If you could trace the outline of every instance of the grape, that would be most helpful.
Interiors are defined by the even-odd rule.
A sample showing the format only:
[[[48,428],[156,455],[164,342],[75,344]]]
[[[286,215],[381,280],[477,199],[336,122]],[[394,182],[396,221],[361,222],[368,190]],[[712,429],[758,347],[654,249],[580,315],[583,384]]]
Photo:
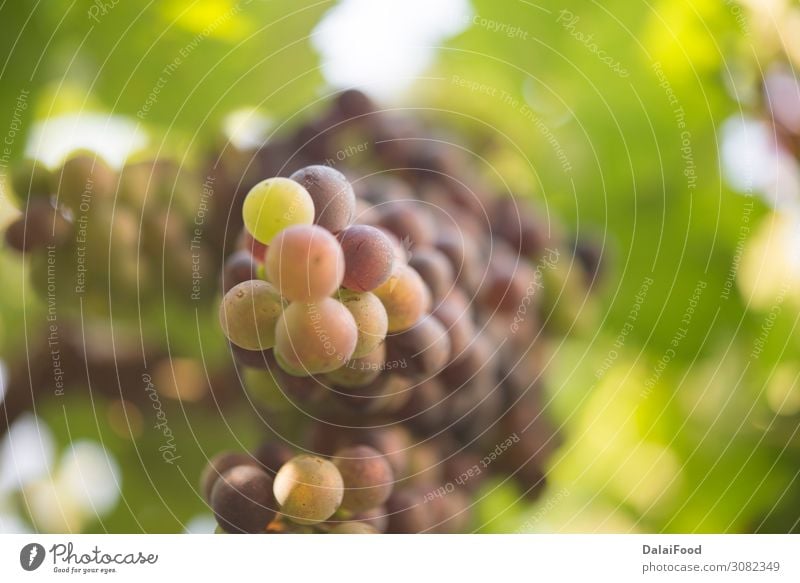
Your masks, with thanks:
[[[475,337],[476,333],[474,324],[471,318],[469,306],[464,298],[458,294],[452,293],[433,309],[433,314],[447,329],[451,345],[451,359],[459,358],[467,349]]]
[[[330,298],[325,298],[315,303],[307,303],[293,302],[282,314],[276,327],[275,336],[275,355],[280,366],[290,374],[302,371],[306,374],[318,374],[332,371],[342,366],[351,358],[358,339],[358,331],[352,315],[344,305]]]
[[[431,291],[435,301],[441,300],[452,290],[455,283],[455,277],[452,265],[444,254],[435,248],[414,249],[408,264],[418,272]]]
[[[223,273],[222,289],[226,293],[235,286],[246,281],[256,279],[256,263],[253,257],[249,252],[242,250],[234,253],[225,261]]]
[[[258,241],[245,229],[243,229],[237,243],[237,249],[249,253],[256,262],[263,264],[265,261],[268,246]]]
[[[386,281],[392,273],[394,261],[394,253],[393,243],[385,233],[377,228],[366,225],[354,225],[339,233],[338,237],[344,253],[345,267],[343,286],[353,291],[371,291]]]
[[[449,259],[455,273],[456,281],[465,291],[472,292],[476,291],[483,276],[483,270],[481,266],[481,255],[473,240],[460,231],[447,231],[440,234],[434,246]]]
[[[484,283],[479,293],[482,304],[490,311],[497,310],[501,312],[513,314],[519,311],[525,299],[533,301],[537,287],[536,274],[524,260],[517,265],[511,262],[498,262],[489,269]]]
[[[272,347],[276,341],[276,323],[281,315],[284,307],[284,302],[272,284],[257,279],[238,284],[226,293],[221,304],[219,318],[224,333],[231,342],[242,348],[249,350],[263,350]]]
[[[380,344],[371,353],[359,358],[353,358],[349,360],[341,367],[325,375],[325,380],[338,387],[351,388],[365,387],[377,379],[383,370],[385,362],[386,351],[385,344]]]
[[[442,377],[452,389],[458,388],[477,376],[485,367],[490,367],[494,351],[497,347],[489,344],[485,336],[477,335],[470,343],[456,358],[445,367],[441,373]]]
[[[383,505],[363,512],[353,514],[350,520],[368,524],[374,528],[380,533],[386,532],[388,525],[388,517],[386,514],[386,509]]]
[[[301,169],[292,174],[290,178],[304,187],[311,197],[316,211],[314,223],[328,230],[332,233],[337,233],[345,228],[351,223],[355,210],[355,195],[350,184],[342,173],[330,167],[321,165],[313,165]]]
[[[295,225],[309,225],[313,223],[315,209],[314,204],[308,192],[295,181],[285,178],[276,177],[265,180],[255,185],[249,192],[244,201],[242,213],[245,226],[248,231],[255,239],[261,243],[269,245],[275,236],[285,228]]]
[[[530,205],[519,199],[505,197],[497,200],[491,209],[491,222],[493,234],[506,240],[514,250],[528,257],[538,256],[544,251],[550,237],[547,233],[547,227],[539,223],[536,212]]]
[[[416,246],[425,246],[433,244],[437,230],[427,210],[419,204],[413,204],[407,201],[392,202],[381,207],[380,225],[390,231],[401,241],[407,241]]]
[[[354,89],[349,89],[340,93],[336,98],[334,105],[335,111],[340,115],[342,119],[347,119],[366,116],[375,111],[375,106],[371,99],[361,91]]]
[[[10,224],[7,228],[5,235],[6,241],[9,246],[19,252],[24,252],[43,248],[49,244],[58,245],[64,243],[72,232],[72,223],[45,198],[36,198],[29,201],[26,214]]]
[[[396,478],[406,477],[409,463],[408,452],[411,446],[412,438],[407,429],[399,425],[387,426],[368,431],[364,430],[358,432],[350,443],[357,443],[370,446],[384,455],[391,466]]]
[[[410,328],[392,336],[387,340],[388,346],[388,360],[406,363],[410,372],[426,377],[437,373],[451,360],[451,342],[447,331],[441,323],[432,315],[426,315]]]
[[[399,264],[407,264],[409,257],[409,250],[410,244],[408,241],[402,242],[390,231],[382,227],[377,227],[389,240],[391,242],[394,259],[393,273]]]
[[[255,450],[254,457],[262,467],[269,475],[274,476],[280,468],[292,458],[294,454],[291,449],[285,444],[273,441],[266,441]]]
[[[26,159],[16,165],[13,169],[11,180],[12,189],[22,201],[33,197],[48,197],[55,193],[55,180],[52,174],[43,163],[36,160]]]
[[[400,410],[396,412],[395,418],[402,420],[411,428],[424,435],[432,434],[440,427],[447,416],[447,408],[452,405],[446,398],[447,393],[441,381],[436,377],[425,379],[410,392],[410,397]]]
[[[249,455],[241,452],[229,451],[217,454],[210,459],[203,470],[200,480],[201,493],[206,500],[210,502],[212,489],[219,477],[233,467],[245,465],[257,465],[257,461]]]
[[[225,472],[214,484],[211,494],[211,507],[220,526],[228,533],[255,533],[264,532],[267,526],[275,517],[275,503],[272,496],[273,479],[259,467],[249,466],[237,466]]]
[[[352,358],[361,358],[373,352],[385,340],[388,328],[388,316],[383,305],[376,295],[368,292],[360,293],[343,290],[338,295],[339,301],[348,309],[353,316],[358,330],[358,340]]]
[[[287,228],[276,236],[267,251],[265,264],[268,277],[278,288],[283,296],[292,301],[307,302],[329,297],[341,284],[344,273],[344,257],[341,247],[335,237],[326,230],[318,226],[299,225]]]
[[[413,381],[407,377],[396,374],[379,375],[370,383],[364,386],[354,387],[349,387],[342,385],[337,385],[334,395],[339,402],[350,411],[357,412],[361,416],[393,413],[401,408],[410,397],[413,392]]]
[[[273,489],[275,497],[279,504],[283,515],[299,524],[314,524],[325,521],[336,512],[343,500],[344,488],[342,477],[339,471],[332,462],[310,455],[299,455],[283,465],[275,476]]]
[[[402,264],[395,268],[393,275],[383,284],[374,290],[386,309],[388,317],[388,332],[397,332],[407,329],[417,322],[430,307],[431,303],[431,297],[430,292],[418,273],[412,267]]]
[[[373,526],[365,522],[353,521],[349,521],[337,525],[330,530],[330,534],[378,534],[379,531]]]
[[[421,488],[407,488],[394,492],[387,502],[387,513],[389,517],[387,532],[395,534],[411,534],[424,532],[434,527],[434,521],[429,508],[425,505],[423,492]],[[431,487],[431,491],[436,489]]]
[[[74,154],[64,162],[58,177],[58,202],[68,206],[74,210],[78,210],[82,202],[93,203],[96,198],[111,199],[116,191],[118,179],[114,171],[100,158],[91,152],[82,151]]]
[[[344,485],[344,495],[342,503],[342,507],[354,513],[365,511],[383,505],[391,494],[394,478],[391,467],[383,455],[372,447],[361,445],[344,448],[334,454],[334,462],[342,477]]]

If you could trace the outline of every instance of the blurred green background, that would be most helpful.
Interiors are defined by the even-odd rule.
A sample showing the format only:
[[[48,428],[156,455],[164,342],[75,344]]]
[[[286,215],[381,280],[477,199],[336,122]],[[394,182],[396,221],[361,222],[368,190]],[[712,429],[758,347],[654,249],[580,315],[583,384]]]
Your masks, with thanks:
[[[466,147],[490,144],[485,174],[500,187],[534,200],[552,225],[597,241],[609,272],[592,299],[564,298],[590,322],[547,348],[547,412],[564,430],[566,439],[548,466],[548,488],[536,502],[526,501],[505,481],[483,486],[474,527],[484,532],[797,532],[800,519],[800,385],[798,186],[797,141],[777,139],[762,83],[772,69],[800,65],[800,7],[795,2],[741,3],[730,0],[580,1],[541,4],[522,0],[418,3],[310,2],[271,0],[201,0],[146,2],[6,2],[0,9],[0,130],[6,134],[0,218],[5,224],[20,212],[7,171],[27,153],[55,165],[72,146],[95,148],[109,158],[159,153],[198,168],[238,110],[249,127],[293,128],[322,108],[335,87],[363,81],[384,106],[412,109],[463,139]],[[48,387],[26,402],[11,428],[33,437],[33,451],[14,454],[7,437],[0,455],[0,527],[18,529],[150,532],[210,531],[207,510],[194,489],[202,465],[216,450],[253,445],[263,428],[238,386],[230,386],[221,414],[215,396],[162,395],[181,463],[166,465],[157,451],[163,440],[146,408],[137,420],[120,412],[121,381],[111,374],[96,386],[70,386],[60,398]],[[167,377],[201,379],[227,354],[211,308],[174,300],[163,295],[138,319],[98,328],[99,345],[123,341],[125,328],[167,362],[201,358],[206,365],[162,372]],[[11,401],[15,371],[25,371],[48,311],[46,299],[32,290],[20,255],[0,249],[4,287],[0,300],[0,352],[4,398]],[[119,484],[121,493],[99,492],[90,504],[70,502],[70,443],[81,440],[91,451],[82,458],[102,481]],[[64,142],[55,122],[103,126],[96,141]],[[24,484],[12,476],[23,466]],[[140,374],[130,382],[143,390]]]

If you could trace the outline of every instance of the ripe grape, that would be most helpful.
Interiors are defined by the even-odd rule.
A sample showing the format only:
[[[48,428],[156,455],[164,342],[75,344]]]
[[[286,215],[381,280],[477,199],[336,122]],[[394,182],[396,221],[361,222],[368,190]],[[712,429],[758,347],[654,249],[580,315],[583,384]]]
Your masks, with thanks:
[[[371,291],[386,281],[392,273],[395,253],[391,239],[381,230],[367,225],[353,225],[341,232],[338,237],[344,253],[345,267],[343,286],[353,291]]]
[[[407,329],[417,322],[430,307],[432,299],[429,290],[417,272],[412,268],[404,264],[395,267],[394,272],[386,282],[372,292],[382,301],[388,316],[388,332],[397,332]]]
[[[414,249],[408,264],[417,271],[428,286],[436,303],[449,294],[455,284],[455,275],[451,264],[446,256],[440,251],[434,248]]]
[[[282,466],[290,460],[294,455],[291,449],[286,445],[282,443],[274,441],[266,441],[259,446],[254,452],[254,456],[257,461],[269,475],[274,476]]]
[[[262,280],[251,280],[236,285],[225,294],[220,309],[219,318],[224,333],[231,342],[242,348],[249,350],[262,350],[273,347],[276,340],[276,324],[284,308],[285,303],[273,285]]]
[[[211,507],[220,526],[228,533],[262,533],[275,516],[275,502],[272,495],[273,479],[260,468],[247,465],[233,467],[222,475],[213,486],[211,494]]]
[[[355,210],[355,195],[352,187],[343,174],[337,170],[328,166],[320,165],[313,165],[301,169],[292,174],[290,178],[303,186],[310,195],[314,205],[315,213],[314,223],[326,229],[332,233],[337,233],[345,228],[351,223]]]
[[[390,495],[393,487],[394,477],[391,467],[383,455],[372,447],[360,445],[343,448],[334,454],[334,463],[339,470],[344,483],[344,495],[342,503],[342,507],[355,513],[369,510],[384,504]]]
[[[72,224],[59,209],[55,208],[47,198],[36,198],[29,201],[26,214],[20,217],[8,226],[5,235],[6,243],[20,253],[42,248],[49,244],[58,245],[65,242],[72,231]]]
[[[309,455],[301,455],[293,458],[282,466],[275,476],[273,490],[281,509],[281,513],[291,520],[300,524],[314,524],[325,521],[333,515],[343,502],[344,486],[341,474],[333,463],[318,457]]]
[[[265,265],[268,279],[275,284],[283,296],[292,301],[307,302],[329,297],[340,286],[344,274],[345,262],[343,251],[336,238],[326,230],[316,225],[298,225],[283,230],[274,238],[267,252]]]
[[[286,178],[277,177],[265,180],[255,185],[249,192],[244,201],[242,213],[245,226],[248,231],[255,239],[261,243],[269,245],[275,236],[284,229],[293,225],[309,225],[313,223],[315,208],[310,195],[301,185],[294,181]]]
[[[380,225],[390,231],[401,241],[407,241],[416,246],[425,246],[430,245],[435,241],[437,229],[425,207],[420,203],[413,204],[409,201],[400,201],[386,204],[380,208]]]
[[[257,465],[257,461],[249,455],[241,452],[233,451],[228,451],[217,454],[210,459],[204,468],[200,480],[200,487],[203,497],[210,502],[212,489],[219,477],[233,467],[245,465]]]
[[[346,290],[341,290],[338,295],[338,299],[350,312],[353,316],[358,330],[358,342],[351,358],[361,358],[373,352],[385,340],[388,328],[388,316],[385,308],[377,296],[369,292],[359,293]]]
[[[354,318],[348,309],[339,302],[330,298],[325,298],[315,303],[306,303],[294,302],[285,310],[278,321],[275,331],[275,354],[279,364],[288,374],[296,374],[299,370],[306,375],[330,372],[344,365],[352,356],[358,340],[358,331]]]
[[[257,264],[254,260],[253,256],[247,251],[242,250],[234,253],[226,259],[224,266],[222,280],[222,290],[226,293],[235,286],[246,281],[256,279]]]
[[[447,330],[433,315],[426,315],[410,328],[392,336],[388,340],[388,359],[395,361],[401,361],[407,364],[409,372],[427,377],[440,371],[451,360],[451,342]]]
[[[434,527],[434,518],[431,514],[430,509],[424,504],[424,495],[422,488],[411,487],[394,492],[387,502],[386,506],[389,519],[387,532],[395,534],[411,534],[424,532]],[[431,487],[431,491],[436,489]]]

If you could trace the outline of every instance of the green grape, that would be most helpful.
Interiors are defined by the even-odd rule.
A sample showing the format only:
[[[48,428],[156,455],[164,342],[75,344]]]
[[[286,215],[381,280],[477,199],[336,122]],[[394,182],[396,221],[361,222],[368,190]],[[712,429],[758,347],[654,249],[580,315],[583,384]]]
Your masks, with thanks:
[[[274,238],[267,251],[265,265],[268,279],[275,284],[283,296],[292,301],[307,302],[329,297],[341,284],[344,273],[344,255],[337,239],[328,231],[316,225],[296,225],[283,230]]]
[[[258,241],[265,244],[270,244],[277,234],[286,228],[295,225],[309,225],[313,223],[315,210],[313,202],[308,192],[298,183],[287,178],[276,177],[265,180],[255,185],[249,192],[244,201],[242,213],[245,226],[249,233]]]
[[[372,293],[368,292],[360,293],[347,290],[340,290],[338,297],[339,301],[348,309],[353,316],[358,330],[358,339],[352,358],[361,358],[371,353],[384,342],[388,329],[388,316],[386,310],[378,297]]]
[[[339,368],[352,357],[358,338],[358,332],[354,318],[344,305],[330,298],[325,298],[315,303],[292,302],[284,311],[277,323],[275,335],[275,355],[278,363],[288,374],[295,374],[300,370],[306,375],[330,372]]]
[[[233,344],[248,350],[264,350],[272,347],[275,343],[275,331],[276,323],[284,308],[284,301],[272,284],[258,280],[251,280],[238,284],[226,293],[220,307],[219,318],[224,334]]]
[[[345,487],[342,507],[354,513],[366,511],[380,506],[385,503],[391,494],[394,481],[394,477],[391,467],[384,456],[372,447],[361,445],[341,449],[334,454],[334,462],[342,477]]]
[[[341,474],[333,462],[309,455],[299,455],[282,466],[275,476],[273,487],[274,495],[281,508],[281,513],[294,522],[306,525],[320,523],[331,517],[341,505],[344,493],[344,486]]]

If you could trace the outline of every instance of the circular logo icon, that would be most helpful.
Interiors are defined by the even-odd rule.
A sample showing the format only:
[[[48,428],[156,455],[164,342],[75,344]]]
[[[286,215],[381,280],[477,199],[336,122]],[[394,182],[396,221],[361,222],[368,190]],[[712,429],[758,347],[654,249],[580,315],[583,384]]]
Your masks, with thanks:
[[[30,543],[25,545],[20,552],[20,563],[23,569],[27,571],[32,571],[41,566],[45,558],[45,550],[43,546],[37,543]]]

